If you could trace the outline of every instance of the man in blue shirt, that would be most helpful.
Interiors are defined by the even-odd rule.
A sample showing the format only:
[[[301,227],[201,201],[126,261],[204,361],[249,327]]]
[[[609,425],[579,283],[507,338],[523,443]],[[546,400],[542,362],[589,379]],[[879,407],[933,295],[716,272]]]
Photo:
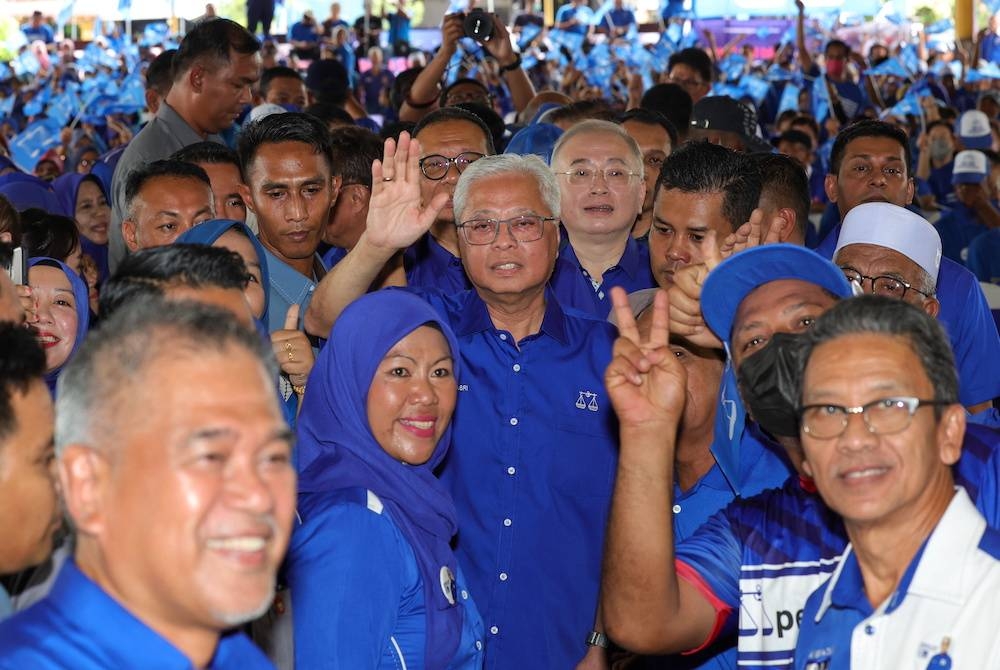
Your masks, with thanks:
[[[349,301],[364,293],[390,257],[416,240],[439,218],[439,210],[450,201],[458,224],[461,259],[475,289],[451,294],[427,289],[418,292],[452,325],[459,342],[463,369],[454,421],[454,445],[440,475],[455,499],[460,531],[456,550],[487,629],[486,668],[572,668],[587,652],[600,661],[605,653],[601,646],[584,647],[595,621],[604,530],[616,459],[613,418],[601,378],[610,356],[614,328],[561,305],[547,286],[559,247],[559,188],[554,174],[538,157],[509,155],[484,157],[465,169],[452,198],[444,192],[422,199],[418,158],[426,151],[404,133],[397,144],[387,140],[385,158],[373,168],[374,188],[366,230],[354,248],[320,283],[305,319],[310,332],[325,332]],[[300,467],[307,467],[309,454],[300,454]],[[600,644],[601,635],[588,638]]]
[[[561,197],[561,214],[567,237],[551,280],[552,287],[561,304],[574,307],[598,318],[606,318],[610,310],[609,288],[621,285],[628,293],[654,286],[647,246],[632,237],[631,231],[643,205],[646,187],[643,177],[644,162],[638,144],[619,125],[597,120],[588,120],[575,125],[560,137],[554,148],[551,163],[559,182]]]
[[[54,33],[51,27],[45,22],[41,11],[34,11],[29,22],[22,26],[21,30],[29,42],[36,41],[41,41],[48,45],[54,43]]]
[[[911,158],[908,140],[904,132],[892,125],[877,121],[861,121],[843,129],[835,141],[825,187],[831,201],[837,205],[841,219],[856,205],[866,202],[888,202],[903,208],[911,204],[914,188],[909,169]],[[974,275],[957,263],[944,257],[937,280],[937,290],[941,308],[938,318],[944,323],[952,344],[960,379],[960,396],[963,403],[973,414],[987,407],[1000,393],[1000,340],[985,298]],[[832,257],[840,231],[839,222],[817,248],[817,252],[828,259]],[[880,225],[879,221],[872,221],[870,225]]]
[[[991,175],[990,165],[985,154],[977,150],[967,150],[959,153],[955,158],[952,179],[955,190],[956,200],[950,211],[944,213],[934,225],[941,238],[943,255],[955,262],[965,266],[969,245],[974,238],[986,232],[992,227],[1000,227],[1000,212],[990,199],[987,181]]]
[[[625,7],[623,0],[614,0],[614,6],[603,18],[600,25],[608,32],[609,37],[613,39],[626,36],[632,26],[637,26],[636,18],[631,10]]]
[[[956,140],[951,124],[943,119],[928,123],[926,130],[921,134],[919,144],[920,151],[915,172],[917,178],[926,181],[938,204],[949,206],[954,202],[955,198],[952,175],[956,150]]]
[[[340,179],[333,175],[331,138],[323,123],[312,115],[295,112],[267,116],[253,124],[241,134],[239,153],[243,178],[240,191],[248,207],[256,214],[259,230],[258,237],[266,252],[269,275],[268,332],[285,329],[285,317],[290,305],[298,304],[302,313],[306,309],[316,283],[324,276],[325,270],[317,250],[334,201],[339,191]]]
[[[0,546],[0,575],[11,575],[42,563],[52,552],[54,535],[62,523],[54,481],[54,456],[52,441],[54,417],[51,396],[44,382],[45,355],[32,333],[20,324],[5,320],[0,322],[0,523],[5,529],[3,542]],[[4,588],[0,584],[0,621],[11,613],[11,604]],[[13,291],[13,285],[8,283],[3,289]]]
[[[910,667],[988,667],[997,661],[1000,650],[995,634],[1000,615],[995,593],[1000,583],[1000,533],[989,528],[963,488],[956,487],[952,467],[959,459],[966,422],[965,412],[958,400],[958,381],[947,336],[935,319],[911,305],[878,297],[866,297],[842,302],[822,316],[806,336],[800,406],[803,465],[827,505],[842,516],[849,543],[829,581],[810,596],[803,611],[794,667],[803,670],[818,667],[841,668]]]
[[[292,46],[292,54],[298,58],[310,60],[315,60],[320,58],[319,45],[322,34],[322,28],[317,23],[311,10],[306,10],[301,20],[293,24],[289,30],[288,39]]]
[[[593,10],[588,6],[586,0],[571,0],[571,2],[560,7],[556,14],[555,23],[557,28],[569,32],[581,35],[585,35],[589,32],[594,16]]]
[[[188,667],[242,670],[273,667],[243,634],[226,632],[260,615],[273,601],[277,570],[288,542],[295,505],[295,472],[291,465],[291,437],[273,393],[274,357],[268,345],[225,310],[197,303],[139,302],[119,310],[82,346],[60,377],[56,439],[62,495],[77,536],[74,558],[64,565],[47,597],[0,625],[0,668],[74,667],[86,670],[134,667]]]

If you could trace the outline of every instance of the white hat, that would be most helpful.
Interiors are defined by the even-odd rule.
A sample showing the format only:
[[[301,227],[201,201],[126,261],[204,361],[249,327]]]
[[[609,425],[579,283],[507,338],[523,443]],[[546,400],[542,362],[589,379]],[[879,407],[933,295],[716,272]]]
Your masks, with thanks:
[[[249,122],[254,122],[273,114],[278,114],[287,112],[286,108],[274,103],[263,103],[253,108],[252,108],[248,116]]]
[[[988,176],[990,169],[986,156],[979,150],[964,150],[955,155],[952,177],[952,184],[967,183],[980,184]]]
[[[904,255],[926,271],[933,279],[937,280],[942,252],[940,236],[934,227],[922,217],[902,207],[886,203],[865,203],[852,208],[844,218],[834,254],[835,260],[840,250],[852,244],[870,244],[894,250]]]
[[[957,123],[959,138],[966,149],[989,149],[992,144],[992,133],[988,116],[983,112],[976,110],[968,110],[961,115]]]

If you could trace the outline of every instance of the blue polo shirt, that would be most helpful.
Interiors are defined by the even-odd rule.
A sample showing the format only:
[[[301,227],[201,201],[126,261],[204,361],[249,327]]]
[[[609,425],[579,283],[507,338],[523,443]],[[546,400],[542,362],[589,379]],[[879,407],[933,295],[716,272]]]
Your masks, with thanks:
[[[960,202],[955,202],[951,210],[943,214],[934,225],[941,239],[942,245],[942,255],[965,266],[968,253],[968,248],[973,239],[986,232],[990,229],[979,222],[973,210],[969,208]]]
[[[471,289],[472,287],[462,265],[461,259],[440,245],[430,233],[426,233],[405,251],[403,259],[408,285],[412,287],[435,289],[447,293],[455,293]]]
[[[320,37],[322,32],[321,26],[315,24],[307,24],[301,21],[293,24],[289,31],[288,39],[291,41],[298,41],[314,43],[318,43]]]
[[[586,653],[584,639],[594,625],[599,588],[602,551],[617,458],[617,425],[603,382],[616,334],[614,326],[561,306],[549,290],[540,331],[515,343],[511,334],[494,327],[484,302],[472,291],[450,295],[429,291],[417,291],[449,322],[459,340],[463,371],[453,423],[453,444],[440,474],[455,500],[459,525],[456,555],[468,579],[486,627],[486,669],[532,669],[572,668]]]
[[[610,9],[602,20],[601,26],[608,29],[615,28],[622,28],[637,23],[633,12],[625,7],[621,9]]]
[[[0,668],[15,670],[53,670],[67,668],[78,670],[119,670],[125,668],[155,668],[159,670],[191,670],[193,664],[183,653],[137,618],[80,571],[71,559],[65,563],[48,595],[38,603],[0,624]],[[208,670],[273,670],[273,665],[243,633],[233,632],[222,636]]]
[[[655,287],[656,283],[651,271],[648,246],[630,237],[621,258],[616,265],[604,271],[601,284],[596,289],[590,274],[581,265],[571,244],[565,243],[560,251],[549,283],[561,305],[574,308],[599,319],[606,319],[611,310],[610,289],[615,286],[621,286],[627,293]]]
[[[286,575],[291,589],[296,663],[300,668],[365,668],[390,670],[424,667],[426,639],[426,612],[423,582],[413,549],[377,496],[362,488],[299,495],[298,522],[292,535],[286,565]],[[456,606],[463,609],[462,637],[448,669],[478,670],[482,666],[483,624],[459,567],[456,582]]]
[[[960,384],[960,401],[967,406],[978,404],[1000,396],[1000,337],[985,297],[976,277],[963,266],[945,257],[941,261],[937,285],[937,297],[940,303],[938,318],[947,330],[955,358]],[[826,259],[832,259],[841,227],[839,223],[815,250]]]
[[[984,37],[980,45],[980,49],[981,57],[986,60],[993,63],[1000,63],[1000,36],[990,30]]]
[[[588,5],[582,5],[579,7],[575,7],[571,4],[566,4],[557,11],[555,22],[556,25],[575,17],[579,23],[566,29],[567,32],[586,35],[590,25],[594,17],[594,12]]]
[[[54,43],[54,33],[51,27],[45,23],[40,24],[37,28],[28,23],[24,25],[21,29],[28,42],[39,41],[49,44]]]

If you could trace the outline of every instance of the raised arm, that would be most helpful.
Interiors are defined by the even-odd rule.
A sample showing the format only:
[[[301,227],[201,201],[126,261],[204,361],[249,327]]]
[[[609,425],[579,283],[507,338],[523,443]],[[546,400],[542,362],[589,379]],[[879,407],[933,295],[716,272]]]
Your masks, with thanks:
[[[310,334],[325,337],[343,309],[352,301],[367,292],[394,255],[412,244],[428,230],[447,200],[447,193],[438,193],[430,203],[421,203],[419,158],[420,144],[405,132],[400,135],[398,145],[391,139],[386,140],[383,160],[374,162],[372,168],[372,195],[364,232],[355,246],[323,279],[317,286],[304,319],[305,328]]]
[[[805,30],[805,7],[802,0],[796,0],[796,6],[798,10],[797,19],[797,25],[796,42],[798,54],[797,55],[803,75],[808,75],[812,71],[814,64],[813,58],[806,47]]]
[[[431,60],[417,76],[400,110],[400,120],[404,121],[417,122],[424,116],[437,108],[437,103],[440,92],[440,85],[452,57],[457,50],[458,40],[463,36],[462,14],[451,14],[444,17],[442,25],[442,39],[440,47]]]
[[[601,593],[601,615],[609,637],[627,650],[649,654],[674,653],[695,649],[706,641],[715,628],[716,614],[707,597],[678,575],[675,566],[672,506],[676,433],[685,402],[687,372],[669,349],[668,300],[666,292],[658,291],[653,305],[652,328],[648,337],[641,339],[624,291],[616,286],[611,293],[621,334],[614,346],[614,357],[605,374],[605,384],[620,423],[620,453],[607,537]]]
[[[500,68],[502,77],[508,87],[515,110],[520,113],[535,95],[534,87],[520,63],[520,55],[515,52],[507,28],[497,15],[493,15],[494,33],[490,40],[483,45],[486,51],[495,58]]]

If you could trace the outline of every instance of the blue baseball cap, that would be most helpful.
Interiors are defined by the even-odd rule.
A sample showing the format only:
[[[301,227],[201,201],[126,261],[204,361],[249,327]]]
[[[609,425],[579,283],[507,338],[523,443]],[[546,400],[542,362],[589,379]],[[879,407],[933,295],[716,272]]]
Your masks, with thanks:
[[[725,260],[709,273],[702,288],[701,299],[701,308],[704,320],[711,330],[728,346],[737,310],[747,295],[757,288],[770,282],[785,279],[798,279],[818,286],[841,298],[853,296],[852,287],[840,269],[830,261],[809,249],[793,244],[769,244],[742,251]]]

